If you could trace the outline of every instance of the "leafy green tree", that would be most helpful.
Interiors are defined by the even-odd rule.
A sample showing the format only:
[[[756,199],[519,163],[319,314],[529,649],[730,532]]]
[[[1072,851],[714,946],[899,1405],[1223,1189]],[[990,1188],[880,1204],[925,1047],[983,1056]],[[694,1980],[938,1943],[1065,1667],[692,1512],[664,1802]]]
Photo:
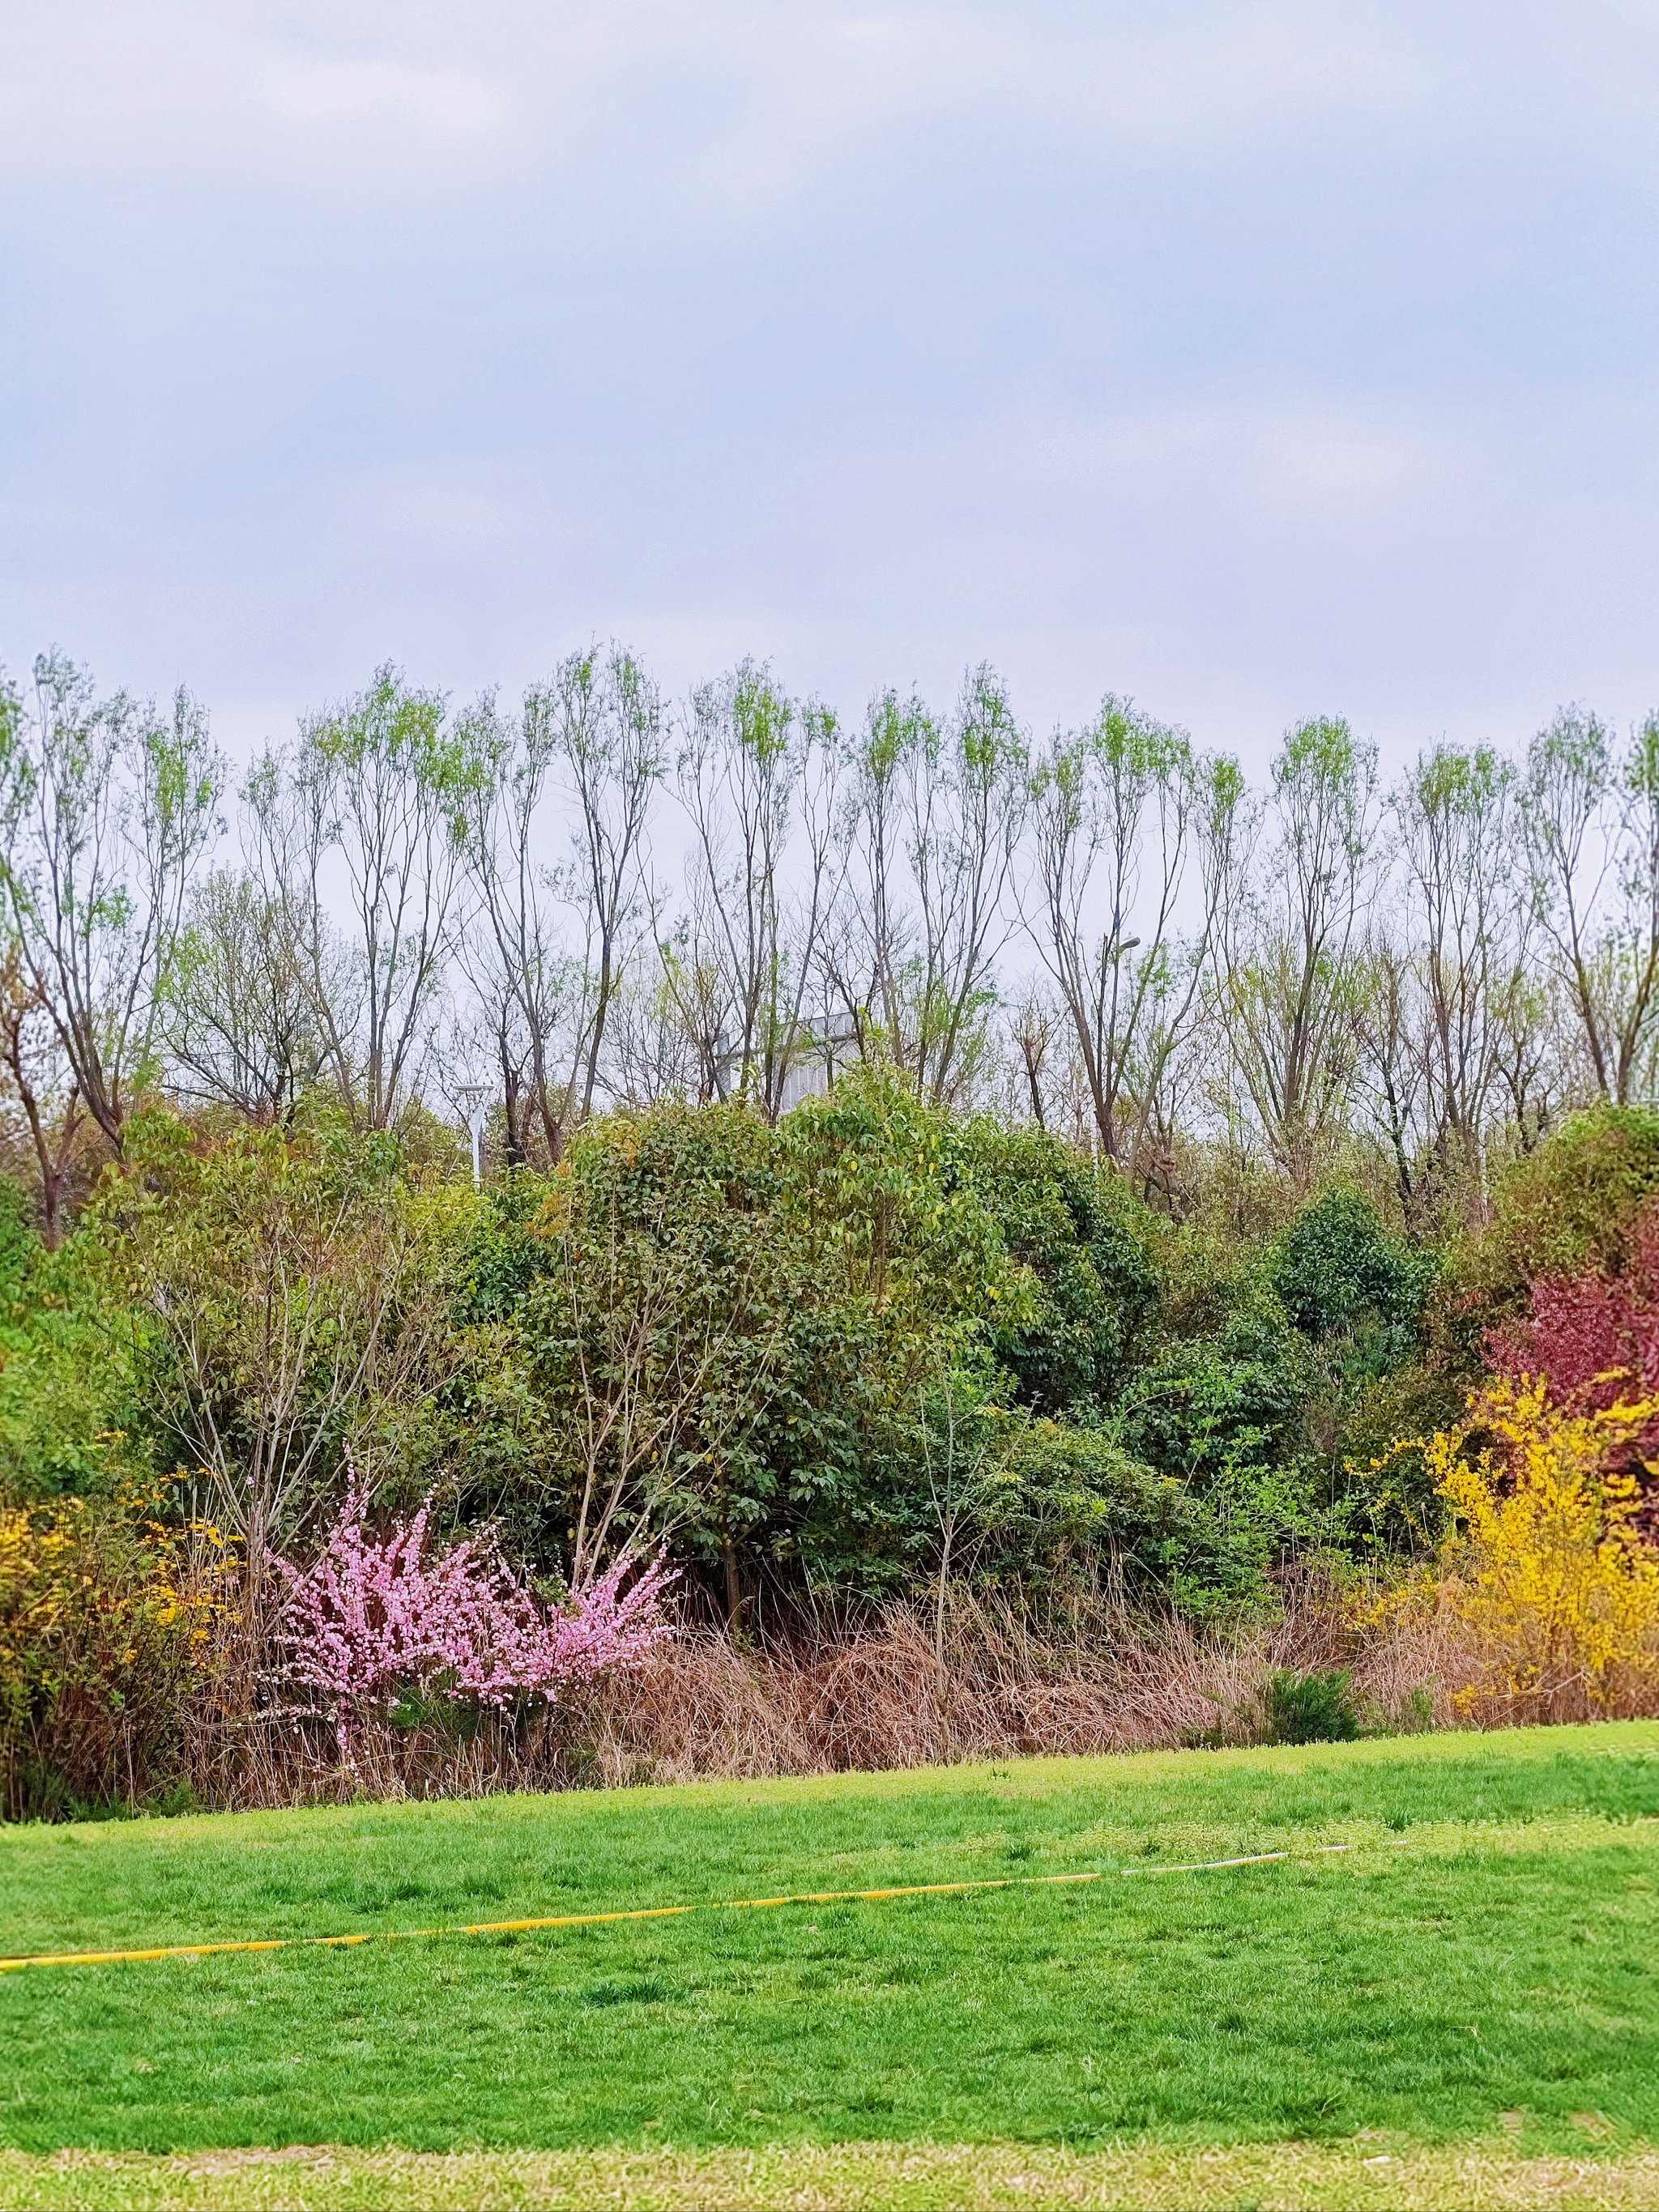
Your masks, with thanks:
[[[1109,1161],[1086,1158],[1042,1129],[982,1115],[963,1124],[958,1139],[963,1174],[994,1220],[1007,1254],[1030,1273],[1030,1291],[1017,1312],[993,1322],[988,1340],[993,1355],[1011,1378],[1018,1399],[1041,1414],[1096,1419],[1109,1404],[1146,1346],[1161,1292],[1158,1252],[1162,1226]]]
[[[1357,1189],[1329,1188],[1303,1210],[1268,1258],[1267,1278],[1291,1323],[1354,1375],[1389,1373],[1419,1356],[1425,1307],[1439,1269],[1437,1256],[1388,1232],[1373,1203]]]
[[[578,1134],[532,1212],[502,1221],[468,1268],[472,1315],[515,1334],[538,1402],[546,1537],[584,1561],[624,1540],[671,1540],[706,1578],[728,1617],[740,1618],[763,1574],[898,1589],[911,1571],[921,1475],[910,1428],[916,1391],[957,1363],[985,1358],[990,1318],[1032,1308],[1034,1289],[965,1174],[957,1128],[896,1079],[871,1068],[773,1125],[741,1105],[598,1117]]]

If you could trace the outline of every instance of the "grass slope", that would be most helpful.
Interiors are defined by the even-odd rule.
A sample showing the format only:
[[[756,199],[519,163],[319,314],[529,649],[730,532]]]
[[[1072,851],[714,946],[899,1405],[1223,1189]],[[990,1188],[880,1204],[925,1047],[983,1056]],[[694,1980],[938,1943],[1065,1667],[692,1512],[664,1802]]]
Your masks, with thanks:
[[[338,2149],[206,2153],[162,2157],[73,2152],[40,2160],[0,2151],[0,2200],[10,2212],[993,2212],[993,2207],[1038,2212],[1471,2212],[1471,2208],[1525,2207],[1525,2212],[1650,2212],[1659,2202],[1659,2152],[1588,2159],[1528,2157],[1504,2148],[1383,2150],[1371,2139],[1335,2147],[1298,2143],[1199,2149],[1150,2144],[1079,2152],[1025,2144],[791,2146],[759,2151],[427,2154]]]
[[[1648,1723],[1275,1751],[1028,1763],[918,1774],[10,1831],[0,1836],[0,1948],[14,1954],[226,1936],[328,1933],[812,1889],[1130,1868],[1350,1839],[1352,1855],[1200,1874],[544,1932],[0,1976],[0,2030],[10,2056],[0,2142],[17,2151],[175,2152],[297,2142],[454,2150],[911,2144],[1261,2146],[1376,2135],[1380,2159],[1413,2145],[1496,2144],[1507,2160],[1612,2158],[1659,2140],[1659,1729]],[[100,2167],[115,2194],[51,2195],[70,2170],[13,2158],[0,2171],[7,2203],[226,2202],[232,2197],[143,2194],[144,2166]],[[258,2195],[257,2161],[234,2201],[310,2203],[306,2194]],[[441,2202],[543,2202],[505,2190]],[[313,2201],[414,2202],[395,2193]]]

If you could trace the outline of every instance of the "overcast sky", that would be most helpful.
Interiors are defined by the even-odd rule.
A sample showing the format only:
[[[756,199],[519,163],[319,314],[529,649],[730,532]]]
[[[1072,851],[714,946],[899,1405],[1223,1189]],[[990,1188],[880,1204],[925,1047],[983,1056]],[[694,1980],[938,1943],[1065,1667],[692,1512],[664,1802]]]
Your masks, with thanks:
[[[219,0],[0,0],[0,655],[15,673],[49,641],[134,687],[192,684],[234,750],[362,681],[383,658],[459,693],[521,684],[592,636],[632,642],[677,689],[747,653],[853,713],[888,681],[948,697],[969,661],[992,660],[1035,729],[1081,718],[1109,687],[1260,764],[1291,716],[1340,710],[1396,759],[1429,735],[1517,739],[1571,697],[1627,719],[1659,700],[1659,6],[1650,0],[1109,5],[806,0],[340,0],[277,7]]]

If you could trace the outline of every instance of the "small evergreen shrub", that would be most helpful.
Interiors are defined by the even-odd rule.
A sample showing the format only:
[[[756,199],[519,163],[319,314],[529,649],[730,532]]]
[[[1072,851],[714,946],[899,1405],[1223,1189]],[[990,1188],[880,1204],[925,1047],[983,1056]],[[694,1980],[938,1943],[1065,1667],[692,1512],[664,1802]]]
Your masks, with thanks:
[[[1362,1734],[1361,1719],[1356,1707],[1351,1676],[1346,1668],[1303,1673],[1278,1669],[1269,1679],[1264,1695],[1267,1741],[1283,1744],[1353,1741]]]

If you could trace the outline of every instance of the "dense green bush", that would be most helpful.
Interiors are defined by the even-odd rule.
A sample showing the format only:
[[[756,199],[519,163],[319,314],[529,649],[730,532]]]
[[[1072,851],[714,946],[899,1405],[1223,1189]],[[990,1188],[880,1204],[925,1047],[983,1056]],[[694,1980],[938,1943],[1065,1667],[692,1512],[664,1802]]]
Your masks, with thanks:
[[[1291,1324],[1318,1346],[1346,1377],[1389,1375],[1419,1355],[1424,1309],[1438,1272],[1437,1257],[1388,1232],[1373,1203],[1357,1190],[1337,1188],[1324,1193],[1301,1212],[1268,1257],[1267,1277]]]
[[[601,1118],[583,1127],[530,1216],[520,1191],[499,1211],[493,1237],[474,1233],[463,1313],[502,1329],[527,1381],[539,1441],[523,1464],[538,1498],[520,1502],[580,1558],[624,1532],[667,1532],[735,1612],[759,1571],[884,1593],[904,1587],[917,1547],[912,1476],[918,1395],[959,1361],[989,1365],[994,1330],[1019,1328],[1038,1310],[1034,1272],[1014,1258],[964,1164],[963,1131],[872,1075],[800,1109],[775,1128],[739,1106]]]
[[[1129,1593],[1143,1595],[1163,1585],[1171,1559],[1178,1557],[1189,1532],[1193,1504],[1178,1483],[1134,1458],[1109,1430],[1101,1427],[1014,1417],[1008,1449],[986,1501],[984,1571],[1015,1596],[1033,1589],[1057,1596],[1105,1575]]]
[[[1001,1318],[992,1332],[991,1348],[1011,1377],[1019,1401],[1050,1416],[1107,1408],[1146,1346],[1156,1320],[1162,1287],[1158,1257],[1160,1223],[1109,1165],[1077,1155],[1047,1132],[980,1116],[962,1128],[958,1172],[990,1213],[1008,1255],[1030,1271],[1030,1297],[1018,1312]]]

